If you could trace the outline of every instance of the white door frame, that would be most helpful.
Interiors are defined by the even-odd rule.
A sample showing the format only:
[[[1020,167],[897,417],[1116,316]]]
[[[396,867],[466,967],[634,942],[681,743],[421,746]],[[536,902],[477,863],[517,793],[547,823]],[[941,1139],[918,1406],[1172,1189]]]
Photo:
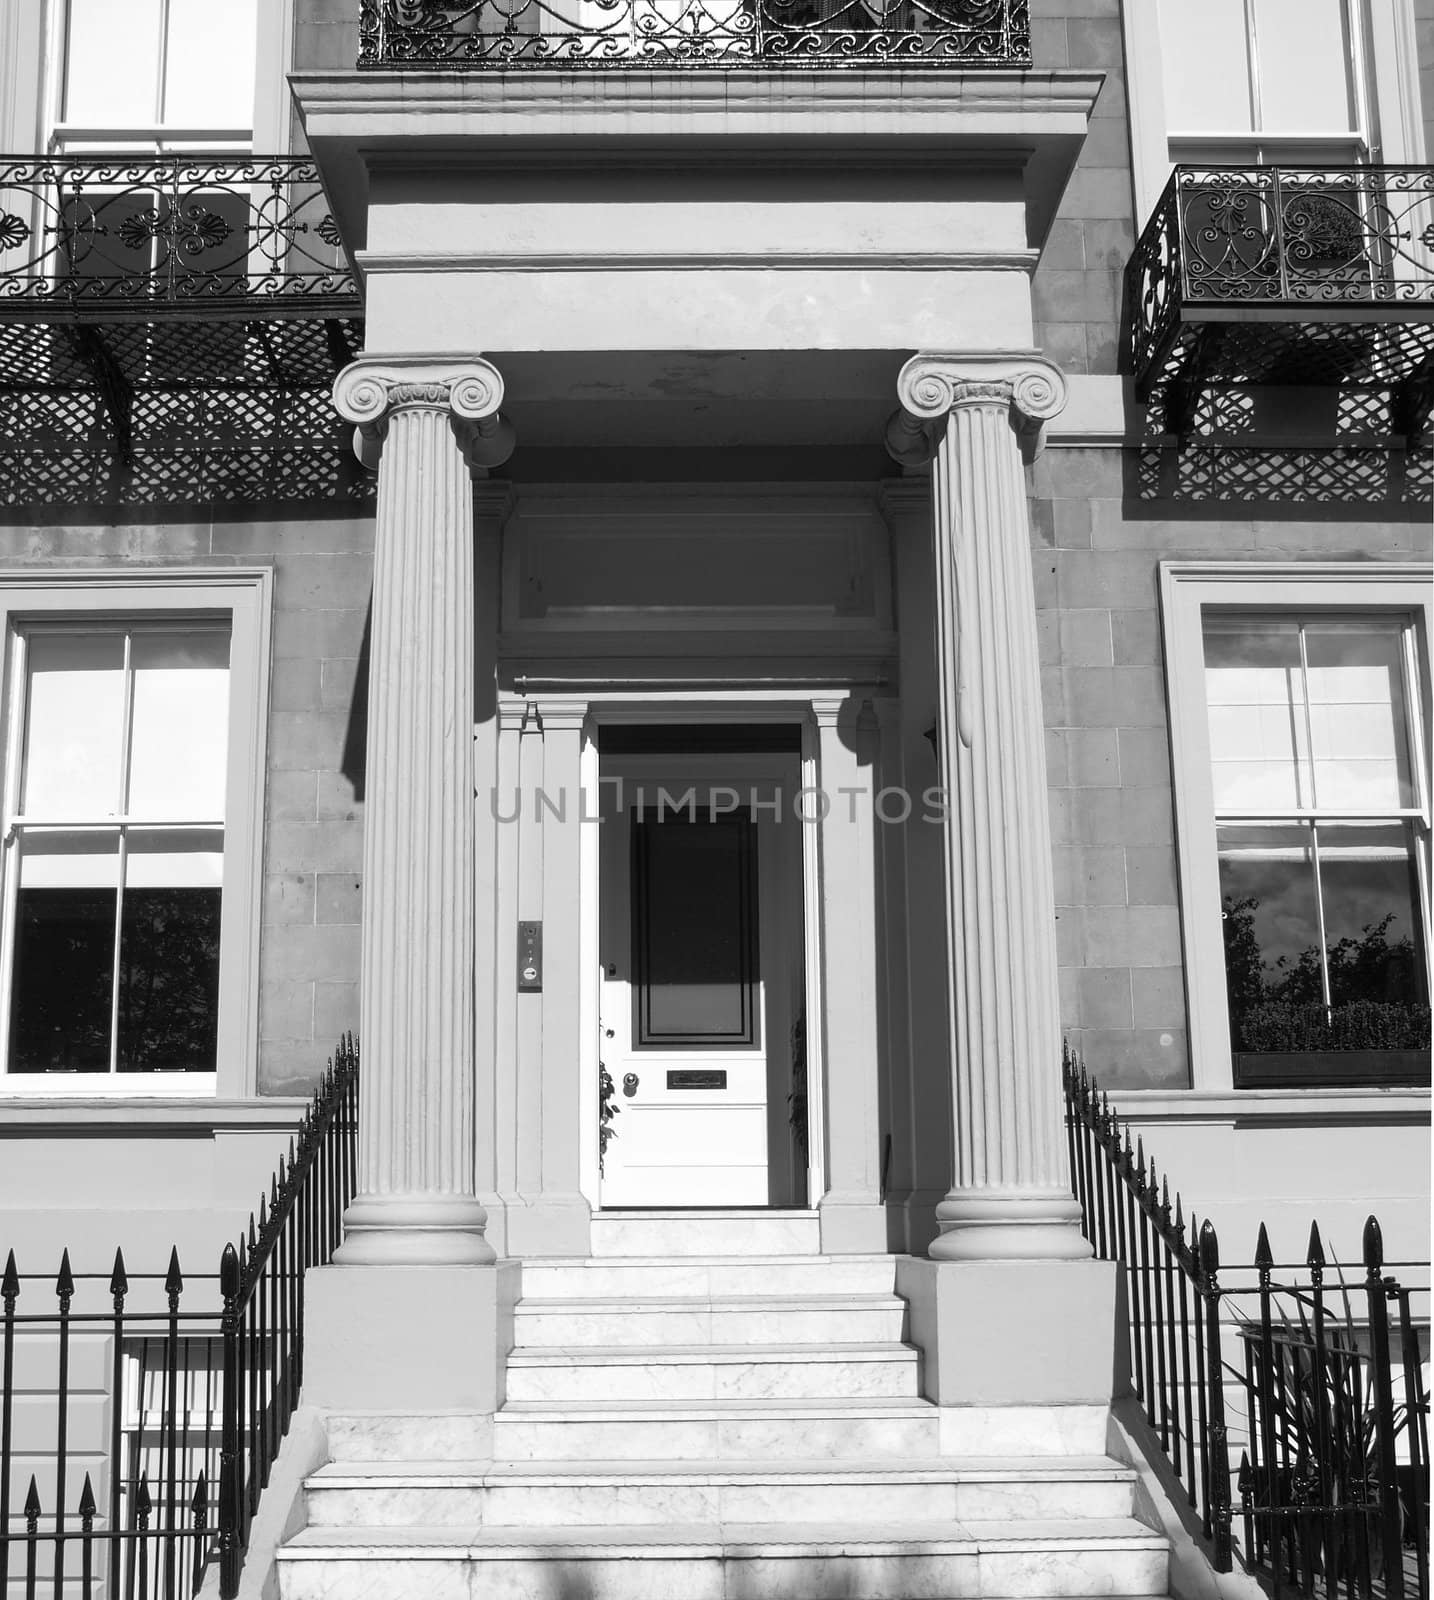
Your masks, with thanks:
[[[599,889],[597,728],[605,724],[696,726],[796,723],[801,729],[800,770],[803,789],[817,786],[817,731],[810,695],[790,692],[734,692],[715,688],[710,694],[655,692],[635,701],[630,695],[595,695],[589,700],[583,732],[579,903],[581,1035],[579,1105],[584,1130],[580,1170],[581,1190],[596,1213],[600,1208],[598,1113],[599,1033]],[[808,1183],[806,1209],[814,1209],[825,1192],[825,1060],[822,1035],[824,960],[821,935],[820,865],[818,828],[806,825],[802,837],[802,909],[804,932],[804,989],[806,1010]],[[532,695],[541,713],[543,695]],[[571,694],[560,697],[571,705]]]

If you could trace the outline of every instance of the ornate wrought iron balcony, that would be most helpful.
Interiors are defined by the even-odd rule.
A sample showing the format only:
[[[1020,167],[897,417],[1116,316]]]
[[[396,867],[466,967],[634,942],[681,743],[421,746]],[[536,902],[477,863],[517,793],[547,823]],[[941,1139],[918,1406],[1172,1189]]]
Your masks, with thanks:
[[[243,494],[284,492],[250,472],[255,451],[299,463],[307,447],[331,453],[340,431],[327,399],[334,373],[362,347],[362,302],[313,162],[302,158],[95,155],[58,158],[0,157],[0,428],[11,445],[0,471],[0,500],[76,499],[115,490],[112,467],[130,472],[138,455],[188,453],[185,472],[160,476],[159,489],[178,498],[184,485],[213,494],[218,480],[199,463],[225,451],[246,457]]]
[[[606,67],[860,66],[889,61],[910,65],[1024,66],[1031,62],[1028,0],[362,0],[360,68],[472,70],[541,66]]]
[[[326,310],[352,313],[358,307],[358,293],[313,162],[302,158],[81,156],[60,158],[0,157],[0,316],[51,316],[58,306],[75,313],[150,315],[161,305],[208,315],[221,310],[317,316]]]
[[[1336,386],[1383,398],[1388,430],[1417,438],[1427,425],[1434,396],[1434,169],[1425,167],[1247,168],[1177,167],[1129,262],[1126,285],[1130,362],[1140,399],[1163,408],[1171,432],[1182,432],[1201,396],[1211,388],[1268,385]]]

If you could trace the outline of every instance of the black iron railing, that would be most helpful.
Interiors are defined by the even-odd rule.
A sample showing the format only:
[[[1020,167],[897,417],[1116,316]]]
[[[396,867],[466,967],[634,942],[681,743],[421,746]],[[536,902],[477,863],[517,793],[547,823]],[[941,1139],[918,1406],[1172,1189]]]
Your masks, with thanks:
[[[328,1260],[340,1235],[342,1214],[352,1191],[356,1140],[357,1055],[349,1039],[341,1045],[240,1248],[226,1247],[219,1274],[186,1275],[174,1250],[164,1275],[131,1273],[118,1250],[110,1275],[74,1273],[66,1250],[55,1278],[21,1277],[12,1250],[0,1279],[0,1596],[122,1596],[129,1600],[169,1600],[196,1592],[217,1555],[225,1599],[234,1596],[250,1520],[298,1398],[302,1374],[304,1268]]]
[[[1028,0],[362,0],[360,68],[450,70],[539,66],[603,67],[800,66],[826,67],[880,63],[1027,66],[1031,63]]]
[[[87,155],[49,158],[0,156],[0,318],[53,316],[56,309],[109,317],[137,311],[152,315],[157,305],[213,313],[238,309],[250,315],[357,313],[360,297],[314,162],[306,158],[264,157]]]
[[[1169,1187],[1122,1124],[1067,1050],[1063,1062],[1067,1126],[1074,1186],[1082,1211],[1084,1232],[1098,1258],[1123,1263],[1129,1313],[1131,1382],[1199,1521],[1216,1571],[1232,1568],[1231,1501],[1219,1247],[1215,1228],[1191,1215],[1187,1225],[1178,1192],[1172,1209]]]
[[[358,1057],[351,1035],[339,1047],[288,1163],[279,1167],[268,1201],[261,1200],[258,1222],[251,1218],[247,1239],[224,1249],[220,1270],[224,1359],[222,1430],[217,1524],[222,1597],[234,1600],[251,1522],[297,1402],[303,1379],[304,1275],[307,1268],[327,1263],[343,1236],[343,1214],[353,1196],[357,1155]]]
[[[1416,1596],[1429,1600],[1429,1405],[1420,1365],[1429,1332],[1412,1313],[1411,1294],[1427,1291],[1428,1264],[1412,1264],[1425,1285],[1421,1292],[1385,1275],[1380,1227],[1372,1217],[1365,1228],[1363,1287],[1330,1286],[1317,1227],[1303,1268],[1277,1269],[1261,1224],[1252,1267],[1221,1271],[1219,1241],[1209,1221],[1185,1220],[1179,1193],[1172,1203],[1169,1185],[1068,1051],[1064,1071],[1070,1160],[1085,1233],[1098,1257],[1122,1263],[1129,1315],[1131,1385],[1199,1523],[1215,1570],[1230,1571],[1237,1542],[1243,1563],[1272,1587],[1323,1600]],[[1232,1503],[1232,1460],[1238,1451],[1239,1517]]]
[[[1130,322],[1130,359],[1141,395],[1158,379],[1183,317],[1226,317],[1284,309],[1292,320],[1305,316],[1362,321],[1378,310],[1395,322],[1417,310],[1434,310],[1434,169],[1427,167],[1351,166],[1323,168],[1177,166],[1142,234],[1127,269],[1126,300]]]
[[[1258,1308],[1241,1326],[1248,1435],[1238,1475],[1246,1561],[1267,1578],[1277,1599],[1282,1589],[1337,1600],[1340,1590],[1367,1595],[1376,1587],[1390,1600],[1429,1595],[1429,1498],[1428,1397],[1421,1380],[1421,1349],[1408,1286],[1385,1274],[1380,1224],[1370,1216],[1362,1239],[1363,1282],[1350,1289],[1339,1275],[1328,1284],[1328,1265],[1317,1225],[1312,1227],[1304,1271],[1277,1268],[1262,1224],[1256,1249],[1257,1288],[1248,1293]]]

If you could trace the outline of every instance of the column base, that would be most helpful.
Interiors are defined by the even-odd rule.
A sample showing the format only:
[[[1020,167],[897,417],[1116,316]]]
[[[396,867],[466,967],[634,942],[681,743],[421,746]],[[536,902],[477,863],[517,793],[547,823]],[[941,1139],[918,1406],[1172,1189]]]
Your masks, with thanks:
[[[922,1352],[922,1394],[940,1406],[1104,1405],[1126,1388],[1125,1330],[1118,1320],[1117,1263],[1102,1261],[1058,1261],[946,1262],[906,1257],[898,1258],[896,1289],[910,1304],[909,1338]]]
[[[931,1241],[940,1232],[937,1220],[937,1208],[947,1195],[944,1188],[917,1188],[911,1190],[904,1199],[903,1208],[906,1239],[906,1254],[925,1255]]]
[[[512,1310],[521,1286],[521,1264],[506,1261],[490,1267],[421,1265],[331,1266],[310,1270],[305,1279],[304,1402],[330,1413],[420,1415],[446,1413],[490,1414],[503,1404],[507,1357],[513,1343]]]
[[[496,1260],[495,1252],[484,1236],[487,1214],[476,1198],[463,1196],[367,1194],[354,1198],[344,1215],[346,1238],[334,1253],[334,1262],[341,1265],[488,1265]]]
[[[928,1255],[935,1260],[975,1261],[1083,1260],[1092,1257],[1092,1248],[1080,1231],[1081,1215],[1079,1204],[1068,1190],[1033,1191],[995,1189],[953,1189],[936,1207],[936,1220],[941,1231],[928,1247]]]

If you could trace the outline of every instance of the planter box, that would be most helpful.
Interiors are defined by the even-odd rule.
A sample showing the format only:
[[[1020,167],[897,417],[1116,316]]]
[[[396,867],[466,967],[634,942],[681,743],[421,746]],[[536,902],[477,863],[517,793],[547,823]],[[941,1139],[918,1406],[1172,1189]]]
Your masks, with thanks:
[[[1238,1088],[1254,1088],[1308,1086],[1354,1087],[1427,1086],[1431,1085],[1431,1057],[1428,1049],[1390,1050],[1255,1052],[1233,1052],[1233,1084]]]

